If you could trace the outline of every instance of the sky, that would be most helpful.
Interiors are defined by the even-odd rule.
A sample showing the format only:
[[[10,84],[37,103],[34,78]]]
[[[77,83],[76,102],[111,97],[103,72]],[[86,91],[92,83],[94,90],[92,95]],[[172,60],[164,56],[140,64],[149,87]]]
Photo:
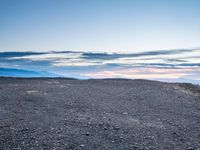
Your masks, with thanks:
[[[200,0],[0,0],[0,52],[13,51],[61,51],[65,50],[91,52],[94,51],[107,52],[134,53],[155,50],[183,49],[200,47]]]
[[[0,76],[25,77],[66,77],[82,79],[97,78],[116,78],[139,79],[146,79],[171,82],[188,82],[200,85],[200,0],[0,0]]]

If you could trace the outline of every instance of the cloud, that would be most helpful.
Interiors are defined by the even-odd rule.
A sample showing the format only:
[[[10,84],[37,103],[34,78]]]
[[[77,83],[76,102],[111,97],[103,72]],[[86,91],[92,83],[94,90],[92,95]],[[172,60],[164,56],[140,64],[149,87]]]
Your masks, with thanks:
[[[110,53],[112,54],[106,53],[99,53],[73,52],[69,51],[57,52],[53,51],[51,52],[41,53],[27,52],[29,53],[23,52],[18,54],[15,52],[7,53],[9,54],[3,53],[2,57],[3,56],[10,56],[6,59],[9,59],[11,61],[16,60],[21,61],[23,60],[39,62],[43,61],[44,62],[48,62],[53,66],[57,67],[72,66],[90,66],[105,65],[126,66],[143,66],[141,65],[148,66],[166,66],[170,67],[175,66],[183,66],[184,64],[188,67],[191,62],[191,66],[195,64],[200,63],[197,59],[198,58],[191,58],[193,57],[200,56],[200,52],[199,49],[176,49],[174,50],[167,50],[151,51],[138,53],[126,54]],[[186,58],[190,56],[190,59]],[[196,62],[193,61],[196,60]]]
[[[187,76],[191,76],[195,71],[195,75],[198,72],[200,75],[200,68],[197,69],[193,68],[183,68],[185,69],[178,68],[180,69],[174,68],[167,69],[161,68],[131,68],[127,69],[119,69],[100,71],[88,73],[84,73],[80,75],[90,78],[120,78],[139,79],[160,79],[164,78],[173,79],[179,78]]]
[[[121,58],[132,57],[132,58],[148,56],[153,56],[153,57],[161,55],[171,55],[180,54],[196,51],[200,50],[198,49],[173,49],[171,50],[157,50],[144,52],[136,53],[125,54],[111,53],[112,54],[104,53],[97,53],[93,52],[92,54],[92,52],[88,53],[83,53],[82,58],[91,59],[103,59],[108,60],[112,59]]]
[[[5,58],[20,57],[32,55],[40,55],[45,53],[39,52],[0,52],[0,58]]]
[[[0,67],[6,67],[20,69],[30,69],[34,71],[38,71],[42,70],[47,71],[64,76],[68,77],[89,78],[129,78],[133,79],[137,78],[150,79],[173,79],[184,78],[186,77],[191,79],[193,78],[198,79],[200,76],[200,49],[176,49],[174,50],[164,50],[152,51],[136,53],[129,54],[109,53],[100,53],[92,52],[94,53],[78,52],[66,51],[58,52],[54,51],[41,53],[39,52],[0,52]]]

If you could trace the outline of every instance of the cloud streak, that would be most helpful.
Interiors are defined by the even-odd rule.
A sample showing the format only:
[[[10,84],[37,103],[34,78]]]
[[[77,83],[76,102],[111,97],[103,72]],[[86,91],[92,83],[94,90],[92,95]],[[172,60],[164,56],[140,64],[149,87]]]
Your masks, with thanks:
[[[91,78],[132,78],[157,79],[159,78],[176,79],[184,77],[193,78],[193,72],[195,71],[195,80],[200,75],[199,71],[200,65],[200,49],[176,49],[172,50],[166,50],[150,51],[138,53],[125,54],[115,53],[102,53],[92,52],[94,53],[68,51],[58,52],[54,51],[48,52],[0,52],[0,67],[14,68],[19,69],[30,69],[34,71],[46,71],[68,77]]]

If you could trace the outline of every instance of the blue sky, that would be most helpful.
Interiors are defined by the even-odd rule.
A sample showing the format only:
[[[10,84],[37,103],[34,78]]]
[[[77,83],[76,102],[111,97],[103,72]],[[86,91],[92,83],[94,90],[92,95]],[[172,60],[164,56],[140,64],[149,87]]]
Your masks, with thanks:
[[[149,79],[163,81],[200,83],[200,0],[0,0],[0,76],[29,77],[53,77],[70,77],[82,79],[93,78],[110,78]]]
[[[111,52],[132,53],[153,50],[162,50],[182,48],[195,48],[200,46],[200,0],[0,0],[0,51],[46,51],[55,50],[92,51]]]

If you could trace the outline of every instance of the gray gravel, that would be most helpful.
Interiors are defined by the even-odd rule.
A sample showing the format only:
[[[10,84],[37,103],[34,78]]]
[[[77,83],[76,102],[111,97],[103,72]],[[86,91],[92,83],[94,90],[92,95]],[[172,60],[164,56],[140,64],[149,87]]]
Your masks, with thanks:
[[[143,80],[128,80],[116,79],[94,80],[51,79],[28,79],[0,78],[0,150],[28,150],[32,149],[37,150],[43,149],[50,150],[62,150],[66,149],[89,150],[181,150],[200,150],[200,86],[189,84],[167,83]]]

